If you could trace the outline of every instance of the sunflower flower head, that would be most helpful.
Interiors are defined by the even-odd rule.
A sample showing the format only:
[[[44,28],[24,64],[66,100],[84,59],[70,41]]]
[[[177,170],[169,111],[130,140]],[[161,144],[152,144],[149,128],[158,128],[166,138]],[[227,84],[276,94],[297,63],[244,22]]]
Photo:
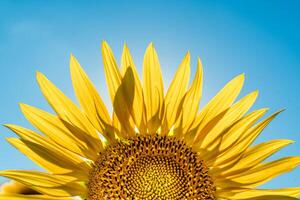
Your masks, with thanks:
[[[0,170],[0,175],[13,180],[25,188],[30,188],[31,193],[25,193],[20,190],[11,190],[9,185],[2,186],[2,191],[11,191],[0,194],[0,200],[14,200],[37,199],[59,200],[82,199],[92,200],[113,199],[137,199],[178,200],[185,199],[214,200],[218,199],[247,200],[279,199],[283,200],[296,199],[300,194],[300,188],[268,189],[257,189],[263,184],[281,174],[292,170],[300,164],[300,157],[294,156],[266,162],[267,158],[282,148],[293,142],[289,140],[279,139],[253,145],[254,140],[263,130],[281,111],[264,117],[268,109],[263,108],[249,112],[258,95],[258,91],[254,91],[243,97],[237,99],[244,82],[244,74],[239,75],[226,84],[203,108],[198,109],[202,94],[203,72],[201,60],[198,58],[196,74],[190,85],[190,52],[185,55],[169,87],[165,92],[158,56],[152,43],[147,47],[144,58],[141,82],[129,50],[125,44],[119,66],[116,61],[112,51],[107,43],[102,42],[102,51],[104,70],[109,93],[114,112],[109,113],[101,97],[75,57],[71,55],[70,64],[71,78],[79,106],[71,100],[40,72],[37,73],[37,80],[43,94],[56,114],[52,114],[35,107],[25,104],[20,105],[24,115],[37,131],[11,124],[4,125],[17,134],[18,138],[7,138],[8,142],[45,170],[43,172],[27,170]]]

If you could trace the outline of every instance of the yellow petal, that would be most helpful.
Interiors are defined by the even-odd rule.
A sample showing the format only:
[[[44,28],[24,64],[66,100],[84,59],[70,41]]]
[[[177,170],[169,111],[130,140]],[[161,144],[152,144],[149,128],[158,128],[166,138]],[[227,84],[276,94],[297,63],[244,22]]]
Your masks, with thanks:
[[[298,198],[300,194],[300,188],[294,188],[274,189],[256,189],[240,188],[234,189],[236,188],[229,188],[222,190],[222,189],[217,192],[219,197],[234,199],[261,200],[267,200],[271,199],[278,200],[296,200],[297,196]]]
[[[0,185],[0,195],[9,194],[39,194],[39,193],[26,186],[25,185],[20,183],[13,180],[9,180],[11,181],[4,182],[4,183]]]
[[[116,91],[114,100],[113,104],[114,112],[118,118],[119,121],[122,128],[123,129],[127,136],[133,136],[134,134],[134,129],[136,125],[132,116],[130,112],[135,108],[133,108],[134,88],[134,80],[133,73],[131,69],[132,68],[128,68],[117,91]]]
[[[79,171],[85,172],[90,170],[90,166],[86,163],[80,157],[73,153],[65,149],[63,149],[59,146],[52,142],[48,139],[32,131],[19,126],[11,125],[5,125],[21,137],[21,140],[14,138],[7,139],[23,153],[46,169],[50,170],[54,173],[66,173],[70,171],[70,170]]]
[[[201,120],[197,121],[201,121],[200,126],[198,130],[198,133],[195,138],[195,143],[201,139],[201,131],[208,123],[230,107],[237,97],[240,92],[244,82],[244,74],[241,74],[230,81],[213,99],[203,108],[199,114]]]
[[[258,95],[258,91],[254,91],[241,99],[237,102],[231,107],[228,110],[219,122],[212,128],[211,129],[207,128],[202,129],[204,136],[203,140],[201,144],[201,148],[205,149],[206,148],[212,143],[222,134],[224,130],[228,128],[232,125],[244,115],[251,107],[254,103]]]
[[[224,176],[228,176],[237,174],[248,170],[253,167],[257,165],[273,154],[289,144],[293,143],[294,142],[290,140],[286,140],[280,139],[282,140],[273,140],[259,144],[253,147],[252,147],[245,152],[240,160],[233,167],[229,167],[231,168],[220,175]]]
[[[260,165],[243,173],[239,173],[239,174],[231,177],[227,177],[227,179],[231,182],[227,184],[231,186],[248,187],[255,187],[260,185],[270,180],[279,175],[287,172],[292,170],[296,167],[300,165],[300,157],[299,157],[293,156],[295,157],[288,157],[277,160]]]
[[[88,172],[91,168],[83,161],[77,161],[76,158],[65,157],[60,151],[52,149],[47,149],[47,147],[42,146],[39,144],[24,140],[15,138],[7,138],[7,141],[34,162],[49,172],[57,174],[67,174],[72,175],[79,180],[87,181],[88,177]]]
[[[57,88],[43,75],[41,73],[37,73],[37,79],[41,89],[44,95],[52,107],[62,120],[77,128],[81,130],[85,134],[82,134],[82,138],[85,138],[85,143],[90,144],[88,148],[94,149],[95,152],[100,152],[102,149],[102,144],[97,133],[95,129],[87,118],[71,100],[67,97]]]
[[[86,192],[85,186],[76,182],[75,183],[76,179],[68,176],[56,175],[43,173],[39,172],[22,170],[7,170],[3,171],[0,171],[0,175],[17,181],[43,194],[51,196],[63,197],[78,196],[84,196]]]
[[[104,66],[105,74],[108,87],[112,103],[113,103],[114,110],[122,128],[127,135],[133,135],[134,131],[135,124],[134,120],[131,115],[130,111],[132,110],[134,93],[134,80],[131,68],[129,68],[131,71],[123,79],[120,73],[112,51],[105,41],[102,43],[102,50]],[[131,94],[127,94],[128,91]]]
[[[178,119],[178,115],[181,110],[179,110],[179,106],[186,92],[188,86],[190,75],[190,53],[188,52],[182,61],[171,83],[166,95],[165,100],[165,115],[163,128],[164,127],[166,132],[167,131],[175,124],[176,119]]]
[[[157,54],[154,48],[152,42],[148,47],[145,54],[143,64],[143,79],[144,83],[143,87],[144,99],[146,110],[147,118],[147,125],[149,133],[153,133],[157,130],[161,123],[163,110],[163,95],[164,91],[163,82],[160,66]]]
[[[264,195],[260,196],[251,198],[243,199],[246,200],[267,200],[271,199],[282,200],[298,200],[298,198],[291,197],[287,196],[277,195]]]
[[[115,95],[121,83],[121,79],[122,79],[121,75],[119,71],[117,63],[116,64],[115,58],[111,49],[108,44],[104,41],[102,43],[102,53],[104,66],[106,81],[107,83],[110,96],[112,102],[114,101]]]
[[[280,111],[273,114],[260,122],[246,131],[246,132],[236,143],[232,148],[230,148],[221,155],[218,159],[219,164],[228,165],[235,163],[243,154],[243,153],[252,143],[256,138],[272,120],[282,111]]]
[[[266,113],[266,109],[259,109],[261,110],[257,110],[250,113],[234,124],[222,137],[222,141],[219,147],[219,148],[221,151],[226,149],[234,144],[238,140],[240,139],[245,132],[246,131],[260,118]]]
[[[115,127],[115,132],[116,130],[119,134],[115,133],[119,136],[121,131],[122,128],[121,127],[120,121],[119,121],[115,112],[113,112],[112,117],[112,122],[114,129]],[[124,136],[125,138],[125,135]]]
[[[140,79],[134,63],[129,50],[126,44],[125,43],[123,50],[121,62],[121,73],[123,77],[124,77],[127,70],[131,69],[134,79],[134,91],[133,104],[131,109],[130,112],[139,129],[143,129],[145,126],[143,118],[145,113],[144,112],[144,104],[143,93]],[[125,95],[125,97],[129,98],[129,95]],[[127,92],[130,88],[126,88]],[[146,130],[140,130],[143,132]]]
[[[74,198],[72,197],[56,197],[45,195],[21,195],[13,194],[1,195],[0,193],[0,200],[74,200]]]
[[[71,200],[74,198],[70,197],[53,197],[46,195],[42,195],[38,192],[18,182],[12,180],[1,185],[0,186],[0,200],[29,200],[27,199],[36,200]]]
[[[197,71],[194,79],[191,86],[186,94],[184,98],[182,109],[182,120],[183,132],[187,132],[187,130],[190,126],[194,120],[197,114],[201,97],[202,95],[203,72],[202,64],[200,59],[198,59]]]
[[[205,148],[203,149],[206,149],[212,152],[209,156],[205,158],[209,164],[210,163],[213,162],[213,165],[216,166],[220,165],[224,162],[224,158],[226,158],[225,154],[233,148],[234,148],[237,143],[238,145],[238,142],[247,132],[256,121],[266,113],[267,109],[260,109],[252,112],[242,118],[233,124],[225,130],[209,145]],[[230,160],[226,160],[226,165],[227,165],[231,164],[234,160],[234,159]]]
[[[70,68],[72,81],[75,92],[78,99],[85,112],[92,123],[108,140],[114,139],[114,135],[111,135],[107,130],[107,126],[111,125],[111,120],[108,112],[104,103],[103,102],[96,89],[76,59],[73,55],[71,55],[70,64]]]
[[[53,115],[37,108],[24,104],[20,104],[21,109],[24,115],[31,124],[33,125],[52,140],[53,141],[59,145],[73,152],[82,156],[86,156],[84,152],[85,150],[84,144],[74,136],[77,133],[71,133],[56,116]]]

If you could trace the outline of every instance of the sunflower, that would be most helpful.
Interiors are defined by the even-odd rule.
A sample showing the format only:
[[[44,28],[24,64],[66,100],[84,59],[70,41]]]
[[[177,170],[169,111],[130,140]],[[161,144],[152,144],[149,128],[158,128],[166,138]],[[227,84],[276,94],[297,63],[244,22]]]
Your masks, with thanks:
[[[276,199],[284,200],[295,199],[300,195],[300,188],[268,189],[258,189],[259,186],[281,174],[292,170],[300,164],[300,157],[295,156],[287,157],[272,161],[264,161],[270,156],[282,148],[292,143],[291,140],[281,139],[273,140],[252,146],[255,139],[263,130],[280,112],[280,111],[263,118],[268,109],[264,108],[248,112],[258,96],[258,91],[254,91],[236,101],[244,82],[244,74],[239,75],[231,80],[226,86],[199,111],[199,104],[202,94],[202,86],[203,74],[201,62],[198,58],[197,71],[190,85],[190,56],[189,51],[184,57],[165,95],[161,71],[157,53],[151,43],[146,50],[143,63],[143,84],[140,80],[128,47],[124,46],[119,67],[108,44],[103,41],[102,51],[106,80],[113,109],[111,117],[96,89],[74,56],[71,55],[70,64],[71,78],[80,107],[75,104],[41,73],[37,72],[37,80],[43,94],[56,114],[52,114],[35,107],[24,104],[20,105],[24,115],[37,131],[10,124],[4,125],[20,136],[16,138],[7,138],[7,141],[45,170],[43,172],[27,170],[0,170],[0,175],[18,182],[35,192],[27,194],[18,191],[2,193],[0,200],[24,200],[28,199],[41,200],[45,199],[52,200],[83,199],[93,200],[112,199],[173,199],[247,199],[251,200]]]

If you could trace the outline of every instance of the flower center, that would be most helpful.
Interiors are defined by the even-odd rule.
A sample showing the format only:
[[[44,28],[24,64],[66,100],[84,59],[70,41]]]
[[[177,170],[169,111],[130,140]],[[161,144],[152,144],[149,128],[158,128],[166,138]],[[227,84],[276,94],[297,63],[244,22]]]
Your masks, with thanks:
[[[150,136],[138,136],[122,142],[121,141],[107,148],[104,152],[100,153],[98,160],[96,161],[93,169],[90,174],[90,178],[88,184],[88,200],[116,199],[155,199],[159,200],[192,199],[206,200],[207,199],[215,199],[214,193],[216,189],[204,163],[197,153],[193,152],[191,148],[186,145],[183,141],[177,140],[173,137],[155,135]]]
[[[173,199],[181,197],[183,198],[185,193],[187,193],[188,189],[187,181],[188,183],[187,175],[182,169],[181,171],[180,165],[173,158],[162,156],[146,156],[137,159],[133,165],[129,167],[128,172],[127,187],[130,194],[134,194],[140,198],[138,199],[145,199],[149,198],[154,199],[159,197],[163,199]]]

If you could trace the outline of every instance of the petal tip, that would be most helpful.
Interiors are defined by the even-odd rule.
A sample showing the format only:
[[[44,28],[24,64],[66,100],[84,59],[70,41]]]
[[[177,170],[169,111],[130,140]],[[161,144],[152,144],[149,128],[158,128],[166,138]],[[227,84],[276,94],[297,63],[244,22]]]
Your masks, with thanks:
[[[287,140],[289,139],[286,140],[287,144],[294,144],[296,142],[293,140]]]
[[[240,73],[242,74],[238,75],[239,78],[243,80],[245,79],[245,73]]]
[[[22,111],[30,106],[24,103],[20,102],[19,105],[19,106]]]
[[[153,42],[150,42],[147,48],[147,50],[153,50],[154,49],[154,45]]]
[[[11,124],[3,124],[3,125],[5,128],[12,129],[12,127],[15,125]]]
[[[101,43],[102,52],[103,51],[105,50],[108,49],[109,45],[108,44],[104,39]]]
[[[189,52],[188,50],[185,56],[185,58],[189,63],[190,61],[190,56],[191,58],[190,54],[190,50]]]
[[[254,90],[252,93],[252,95],[256,98],[257,98],[259,94],[259,90]]]
[[[106,40],[102,40],[101,42],[102,46],[108,45],[107,44]]]
[[[197,58],[197,63],[199,67],[202,67],[202,61],[200,57]]]
[[[74,62],[76,59],[73,53],[71,53],[70,56],[70,62]]]
[[[40,71],[36,71],[36,78],[38,82],[42,80],[42,79],[46,79],[46,76],[42,73]]]

